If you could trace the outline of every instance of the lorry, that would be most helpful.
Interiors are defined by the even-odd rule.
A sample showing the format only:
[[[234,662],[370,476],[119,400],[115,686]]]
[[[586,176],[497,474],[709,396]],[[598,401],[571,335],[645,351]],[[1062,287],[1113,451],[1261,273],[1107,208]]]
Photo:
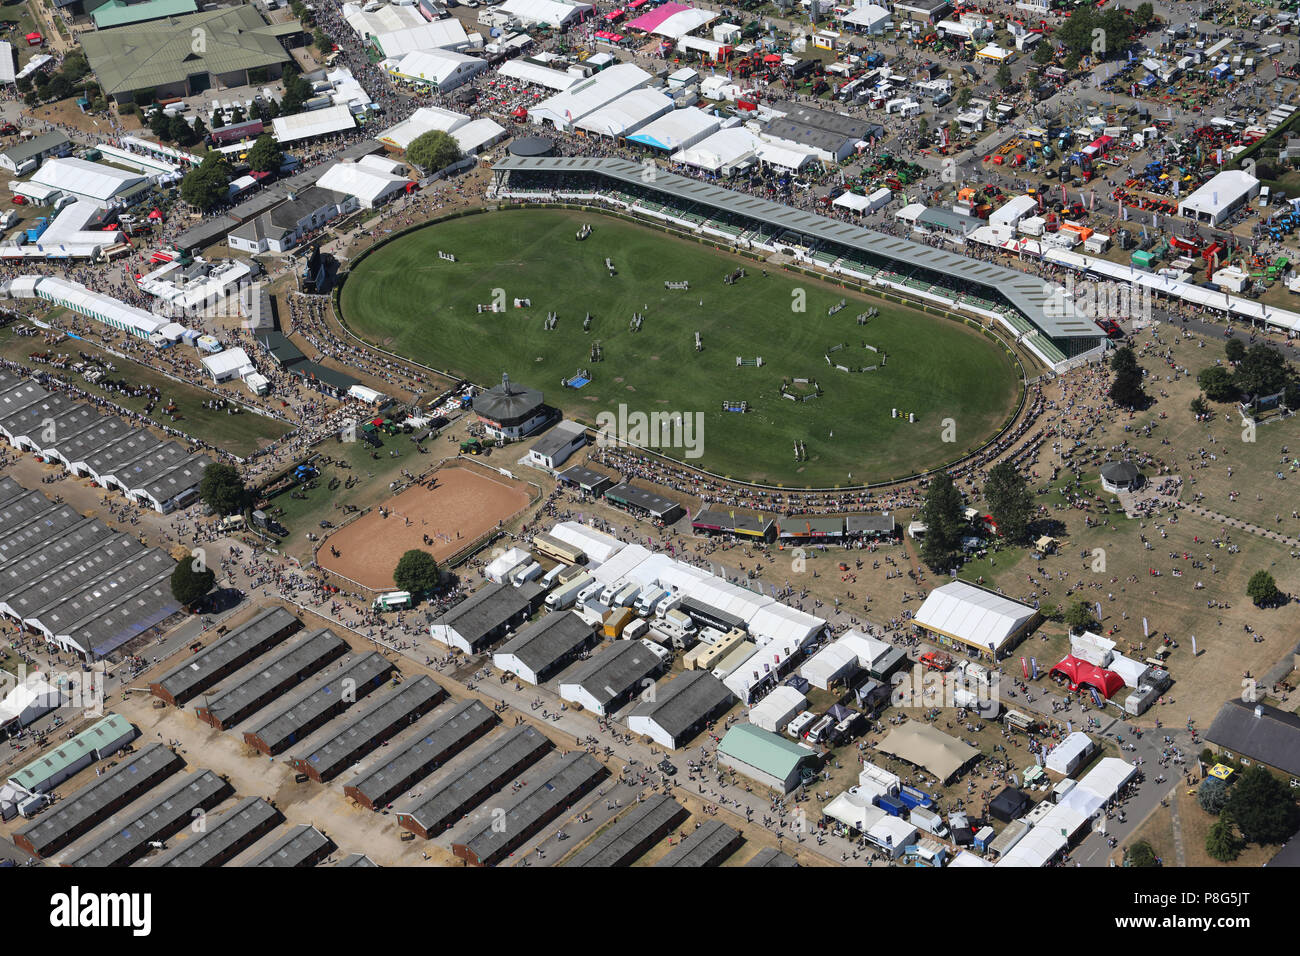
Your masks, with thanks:
[[[412,602],[412,594],[407,591],[395,591],[378,595],[373,604],[373,608],[378,611],[384,611],[410,607]]]
[[[636,610],[643,616],[648,617],[652,615],[663,600],[669,596],[669,592],[665,589],[651,585],[640,591],[636,605]]]
[[[675,627],[678,630],[684,635],[694,635],[696,628],[695,622],[686,614],[674,608],[667,611],[662,620],[664,625]]]
[[[624,586],[614,595],[612,604],[607,603],[609,607],[633,608],[640,589],[636,584],[629,583]]]
[[[546,596],[544,603],[549,610],[561,610],[571,607],[577,599],[580,592],[589,586],[592,582],[591,574],[584,572],[582,574],[559,586]]]
[[[937,837],[946,838],[949,832],[940,815],[926,808],[918,807],[912,810],[908,818],[913,825]]]
[[[932,807],[934,803],[933,798],[916,788],[908,785],[903,785],[899,792],[899,798],[905,806],[911,809]]]

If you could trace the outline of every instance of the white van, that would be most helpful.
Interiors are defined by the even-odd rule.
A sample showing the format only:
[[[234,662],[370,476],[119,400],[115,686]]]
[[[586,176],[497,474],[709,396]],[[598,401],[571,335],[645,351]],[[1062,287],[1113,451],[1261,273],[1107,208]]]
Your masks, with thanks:
[[[663,620],[668,612],[677,608],[681,605],[682,599],[680,595],[676,594],[671,594],[660,601],[655,608],[655,614],[656,618]]]
[[[803,711],[787,724],[786,733],[791,737],[797,740],[802,738],[806,729],[816,720],[816,715],[810,711]]]
[[[636,610],[642,615],[648,617],[654,613],[663,600],[669,596],[669,592],[664,589],[651,585],[641,591],[636,604]]]
[[[673,626],[677,629],[684,635],[693,635],[697,629],[695,623],[687,614],[675,609],[671,609],[665,613],[663,619],[664,623]]]

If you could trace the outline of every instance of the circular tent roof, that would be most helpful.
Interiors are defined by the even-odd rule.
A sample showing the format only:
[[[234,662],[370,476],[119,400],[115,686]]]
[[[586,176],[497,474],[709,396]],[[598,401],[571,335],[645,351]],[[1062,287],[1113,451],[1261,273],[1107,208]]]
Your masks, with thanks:
[[[1140,474],[1138,467],[1130,462],[1124,461],[1122,462],[1113,462],[1103,465],[1100,471],[1101,476],[1106,479],[1109,483],[1118,485],[1129,484],[1136,480]]]
[[[509,382],[503,375],[503,383],[481,393],[473,399],[473,409],[477,414],[504,424],[513,424],[525,421],[533,416],[543,403],[542,392]]]
[[[555,147],[554,142],[546,137],[536,136],[530,136],[518,139],[511,143],[508,148],[510,155],[522,157],[540,157],[553,155]]]

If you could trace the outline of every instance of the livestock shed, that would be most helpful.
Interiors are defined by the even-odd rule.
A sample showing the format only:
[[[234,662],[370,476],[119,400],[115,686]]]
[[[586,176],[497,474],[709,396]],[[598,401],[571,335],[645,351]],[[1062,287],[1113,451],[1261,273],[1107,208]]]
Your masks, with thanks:
[[[148,853],[152,842],[163,842],[191,824],[196,815],[209,811],[233,793],[231,785],[210,770],[202,769],[193,773],[185,774],[161,790],[124,825],[109,831],[72,859],[66,865],[100,868],[130,865]]]
[[[222,866],[276,827],[283,819],[282,814],[266,800],[259,797],[248,797],[214,821],[208,820],[205,831],[186,840],[158,856],[150,865],[162,867],[184,867],[189,868]]]
[[[182,705],[264,653],[303,627],[302,622],[281,606],[267,609],[168,671],[148,685],[152,694],[174,706]]]
[[[559,685],[559,695],[563,700],[580,704],[602,716],[609,716],[638,694],[653,684],[653,678],[666,667],[667,650],[645,640],[618,641],[596,655]]]
[[[629,866],[687,819],[690,811],[666,794],[656,794],[646,800],[636,803],[613,823],[601,831],[585,846],[565,862],[563,866],[604,868]]]
[[[719,744],[717,750],[718,764],[782,793],[789,793],[800,785],[802,770],[817,759],[816,751],[750,724],[737,724],[730,729]]]
[[[686,671],[658,690],[653,698],[638,705],[625,719],[630,731],[648,736],[662,747],[674,750],[685,746],[736,702],[729,689],[709,672],[701,670]]]
[[[379,865],[365,855],[360,853],[355,853],[349,855],[337,863],[336,866],[341,867],[378,867]]]
[[[503,788],[525,769],[540,761],[554,746],[550,739],[529,725],[520,725],[500,737],[479,754],[476,760],[461,773],[437,784],[434,788],[401,807],[396,813],[398,825],[427,840],[443,832],[489,796]]]
[[[107,819],[114,813],[151,789],[159,782],[180,769],[184,763],[175,752],[157,742],[145,747],[69,797],[14,834],[13,842],[28,853],[43,858],[63,848]]]
[[[1002,658],[1029,632],[1039,619],[1038,611],[1029,606],[963,581],[953,581],[932,590],[915,615],[912,623],[926,635],[940,643],[980,655],[987,654],[996,659]]]
[[[330,663],[345,655],[350,649],[348,643],[328,629],[321,629],[307,634],[270,658],[242,681],[233,684],[217,696],[205,694],[203,704],[194,709],[199,719],[220,730],[230,729],[324,669]]]
[[[772,847],[762,849],[744,865],[748,867],[762,867],[781,868],[798,867],[797,861],[788,855]]]
[[[585,494],[595,498],[601,497],[606,489],[614,484],[614,479],[588,468],[579,465],[571,467],[556,475],[558,483],[576,488]]]
[[[33,793],[47,793],[89,765],[115,754],[138,736],[139,730],[125,718],[113,712],[69,741],[22,767],[8,779],[10,783]]]
[[[564,611],[547,614],[523,629],[493,654],[493,663],[499,670],[514,674],[524,681],[536,686],[559,672],[582,653],[596,646],[600,641],[598,628],[575,613]]]
[[[741,846],[744,841],[743,834],[718,819],[710,819],[692,831],[655,864],[656,867],[718,867]]]
[[[361,771],[344,786],[344,794],[372,811],[383,808],[413,785],[492,730],[499,721],[497,715],[478,700],[469,700],[456,705],[446,713],[430,718],[428,730],[417,739]]]
[[[461,650],[468,654],[480,653],[502,638],[509,629],[523,622],[539,608],[545,595],[542,587],[537,581],[529,581],[517,588],[502,584],[487,584],[464,601],[436,618],[430,627],[430,636],[441,643]]]
[[[371,702],[326,741],[315,748],[305,757],[293,757],[288,761],[294,769],[321,783],[332,779],[393,736],[436,707],[446,696],[446,690],[424,675],[419,675],[393,688],[375,693],[377,699]]]
[[[453,843],[452,850],[456,856],[478,866],[493,866],[503,860],[597,785],[609,774],[606,768],[589,753],[575,751],[561,758],[549,768],[549,773],[536,780],[505,810],[500,823],[495,814],[493,819],[472,830],[462,841]]]
[[[980,757],[980,751],[922,721],[910,720],[895,728],[877,745],[877,749],[926,770],[937,778],[946,783]]]
[[[243,735],[245,742],[268,756],[274,756],[305,737],[381,685],[394,672],[395,666],[376,651],[346,659],[340,669],[310,683],[307,693]]]
[[[328,857],[337,847],[330,838],[310,824],[302,824],[292,828],[269,848],[245,865],[252,867],[312,867]]]

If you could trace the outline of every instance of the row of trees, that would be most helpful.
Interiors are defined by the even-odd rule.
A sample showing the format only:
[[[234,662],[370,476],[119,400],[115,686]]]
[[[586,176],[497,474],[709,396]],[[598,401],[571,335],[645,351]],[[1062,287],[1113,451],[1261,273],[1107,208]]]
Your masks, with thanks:
[[[1300,406],[1300,378],[1295,369],[1277,349],[1263,342],[1249,347],[1239,339],[1232,338],[1225,343],[1225,355],[1232,367],[1221,365],[1210,366],[1199,373],[1196,379],[1206,398],[1212,402],[1233,402],[1248,397],[1284,393],[1284,400],[1289,409]]]
[[[963,559],[962,540],[968,532],[964,501],[948,473],[939,473],[932,480],[918,518],[926,527],[920,550],[922,560],[936,573],[947,573],[960,565]],[[1033,497],[1023,473],[1012,463],[1004,461],[992,466],[983,487],[983,496],[1001,539],[1011,545],[1027,544],[1031,534],[1031,521],[1034,509]]]

